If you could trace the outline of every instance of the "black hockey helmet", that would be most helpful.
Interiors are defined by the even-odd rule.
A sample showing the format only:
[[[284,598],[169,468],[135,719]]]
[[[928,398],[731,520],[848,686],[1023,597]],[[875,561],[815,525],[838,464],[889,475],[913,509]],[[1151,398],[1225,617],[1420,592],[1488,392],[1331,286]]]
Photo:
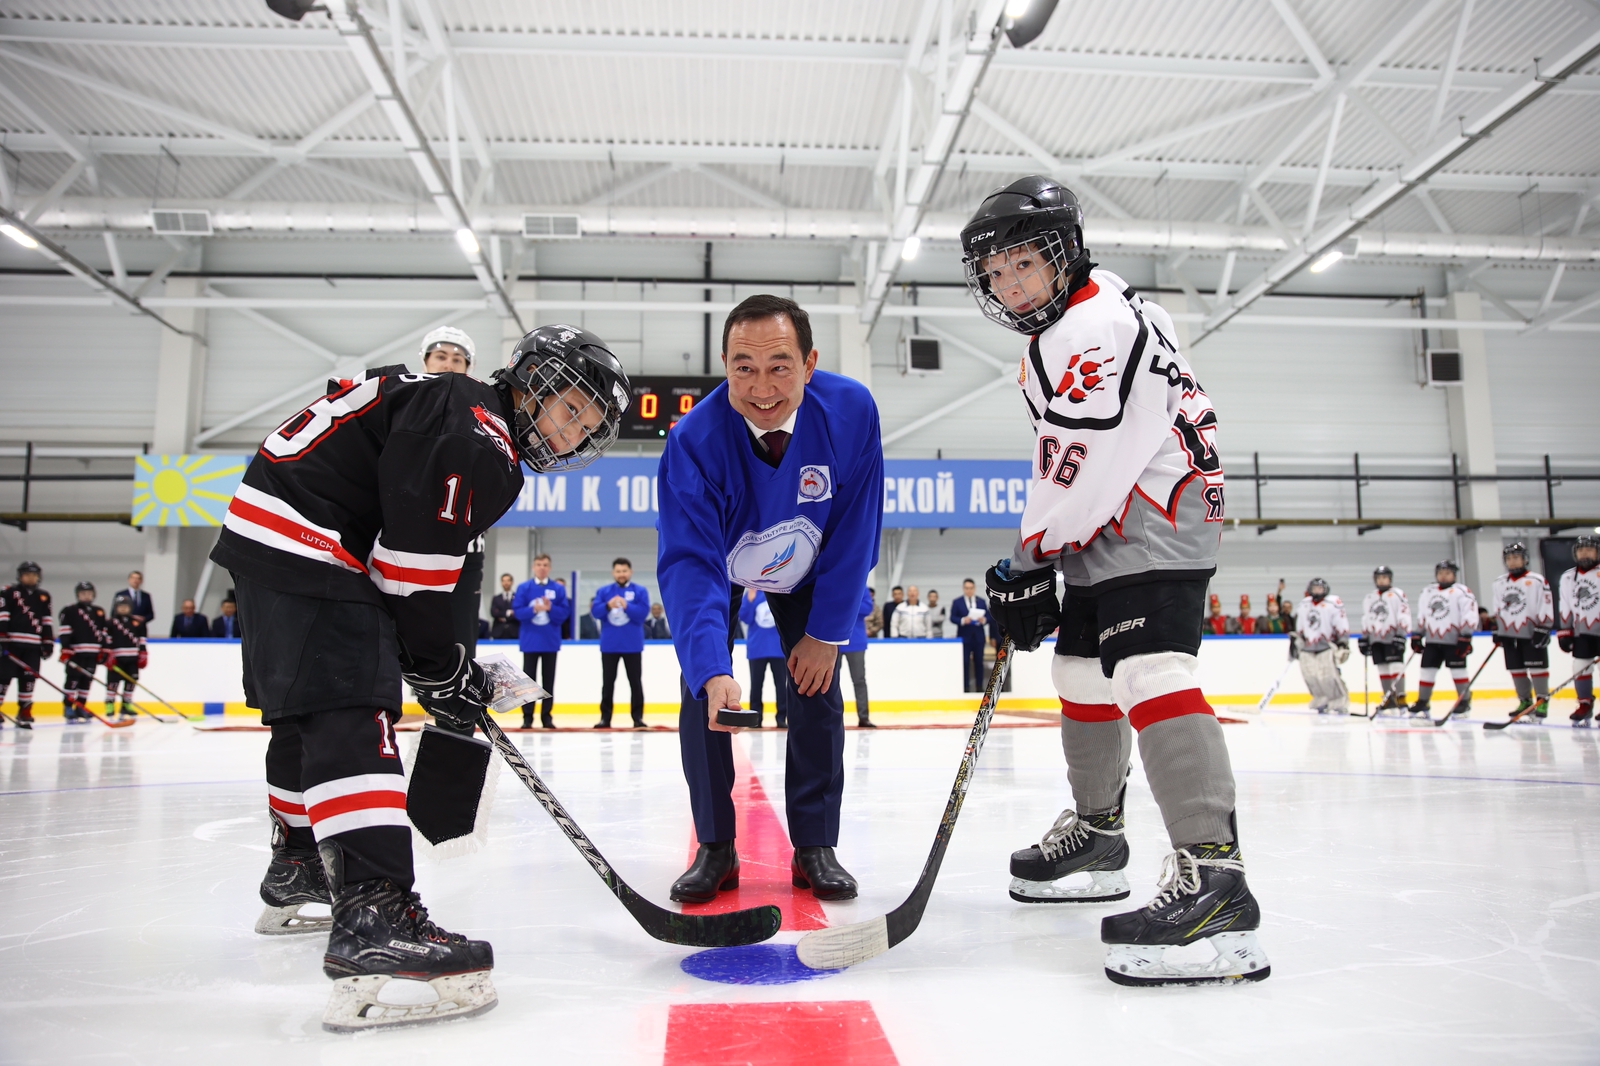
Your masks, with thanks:
[[[81,581],[76,584],[74,591],[76,595],[87,591],[92,594],[96,591],[95,587],[90,581]]]
[[[119,593],[114,597],[113,604],[113,612],[120,612],[124,607],[131,613],[133,604],[132,599],[128,595]]]
[[[1330,588],[1328,583],[1324,578],[1318,577],[1313,577],[1308,583],[1305,590],[1305,595],[1318,599],[1325,597],[1328,593]]]
[[[1377,585],[1380,578],[1388,577],[1390,586],[1393,584],[1394,576],[1392,569],[1385,565],[1376,568],[1373,572],[1374,585]],[[1380,585],[1377,587],[1384,587]]]
[[[31,561],[24,561],[18,564],[16,572],[19,580],[26,574],[32,574],[42,578],[42,570],[38,563]]]
[[[1581,566],[1581,561],[1577,558],[1578,552],[1586,549],[1595,552],[1595,558],[1589,563],[1591,567],[1600,562],[1600,537],[1589,534],[1579,535],[1575,540],[1573,548],[1574,560]]]
[[[1024,335],[1037,335],[1060,319],[1065,312],[1076,275],[1088,265],[1089,254],[1083,243],[1083,210],[1074,193],[1052,178],[1036,175],[1022,178],[988,196],[960,234],[967,285],[986,318]],[[1010,286],[1048,296],[1043,303],[1025,302],[1022,310],[1013,310],[1002,296]]]
[[[1436,582],[1442,585],[1453,584],[1459,575],[1459,568],[1455,562],[1447,559],[1448,560],[1442,560],[1435,564],[1434,571]],[[1438,576],[1441,571],[1450,571],[1450,582],[1445,582],[1441,581]]]
[[[1503,547],[1502,554],[1503,561],[1509,560],[1512,555],[1520,555],[1523,560],[1523,567],[1526,568],[1529,560],[1528,552],[1525,543],[1518,541],[1514,541]]]
[[[617,439],[623,413],[627,410],[631,395],[630,382],[618,359],[597,335],[572,325],[549,325],[536,328],[523,337],[512,354],[509,366],[493,373],[494,386],[506,396],[514,411],[514,439],[521,457],[537,472],[578,469],[600,457]],[[519,406],[511,390],[525,394]]]

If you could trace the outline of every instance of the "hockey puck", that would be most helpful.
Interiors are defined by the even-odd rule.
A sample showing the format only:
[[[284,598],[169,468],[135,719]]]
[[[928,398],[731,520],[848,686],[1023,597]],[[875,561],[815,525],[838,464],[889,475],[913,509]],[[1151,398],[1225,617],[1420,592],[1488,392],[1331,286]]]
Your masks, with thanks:
[[[716,722],[720,725],[747,728],[759,728],[761,724],[762,713],[754,710],[741,710],[719,709],[716,715]]]

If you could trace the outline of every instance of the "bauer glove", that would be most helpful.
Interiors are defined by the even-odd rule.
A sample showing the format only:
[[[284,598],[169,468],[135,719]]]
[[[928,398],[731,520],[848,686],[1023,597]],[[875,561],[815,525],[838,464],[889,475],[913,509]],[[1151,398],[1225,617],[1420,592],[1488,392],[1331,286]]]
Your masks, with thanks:
[[[1573,651],[1575,641],[1573,630],[1562,630],[1557,633],[1558,645],[1563,652],[1570,653]]]
[[[1410,638],[1410,646],[1412,653],[1419,654],[1423,651],[1424,641],[1422,634],[1412,634]]]
[[[1457,658],[1464,658],[1472,654],[1473,648],[1471,637],[1459,639],[1455,647],[1455,653]]]
[[[986,584],[992,616],[1019,651],[1034,651],[1060,623],[1060,605],[1056,595],[1054,569],[1047,569],[1019,572],[1012,571],[1009,560],[1002,559],[986,572]]]
[[[425,711],[462,731],[471,730],[492,700],[492,686],[481,666],[467,657],[465,647],[456,643],[456,666],[449,678],[431,679],[417,673],[403,673],[403,680],[410,685]]]
[[[1538,649],[1543,649],[1548,646],[1550,639],[1550,635],[1549,630],[1536,628],[1531,633],[1529,638],[1533,648]]]

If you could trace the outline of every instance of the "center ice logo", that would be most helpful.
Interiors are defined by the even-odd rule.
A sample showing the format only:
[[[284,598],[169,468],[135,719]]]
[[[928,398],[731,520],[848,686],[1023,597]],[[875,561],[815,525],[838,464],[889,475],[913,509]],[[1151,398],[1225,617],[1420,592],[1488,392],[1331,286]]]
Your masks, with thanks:
[[[726,569],[730,581],[735,584],[772,593],[789,593],[810,574],[820,548],[821,530],[805,517],[797,517],[758,531],[753,530],[745,533],[726,557]]]

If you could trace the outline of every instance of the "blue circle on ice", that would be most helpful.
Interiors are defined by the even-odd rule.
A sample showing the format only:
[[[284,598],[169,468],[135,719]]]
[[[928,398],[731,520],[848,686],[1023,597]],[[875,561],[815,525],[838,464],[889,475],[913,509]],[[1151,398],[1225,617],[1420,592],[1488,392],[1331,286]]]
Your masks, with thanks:
[[[794,983],[828,977],[843,971],[837,970],[819,970],[808,967],[799,960],[796,946],[789,944],[756,944],[743,946],[710,949],[698,952],[683,959],[680,964],[683,971],[692,976],[711,982],[741,985],[770,985]]]

